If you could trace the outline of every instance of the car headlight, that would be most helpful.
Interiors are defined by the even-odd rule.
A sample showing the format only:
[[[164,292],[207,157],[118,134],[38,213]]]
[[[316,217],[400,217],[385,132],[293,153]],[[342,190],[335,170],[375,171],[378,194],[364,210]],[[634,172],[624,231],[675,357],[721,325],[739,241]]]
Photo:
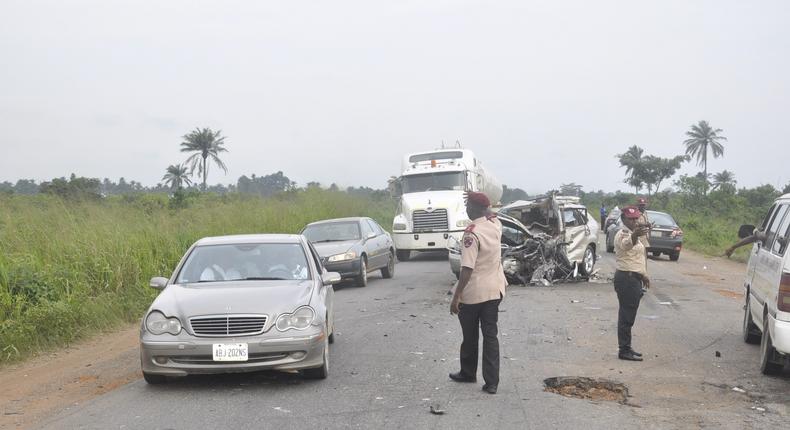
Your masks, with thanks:
[[[456,226],[459,227],[464,228],[470,225],[472,220],[464,219],[456,222]]]
[[[147,317],[145,323],[147,330],[153,334],[158,335],[166,333],[177,335],[181,332],[182,326],[178,318],[173,317],[169,318],[159,311],[152,311]]]
[[[351,251],[344,253],[331,256],[327,259],[329,263],[330,262],[335,262],[351,260],[356,258],[357,256],[356,252],[352,251]]]
[[[276,328],[280,331],[285,331],[290,329],[303,330],[309,327],[312,323],[315,316],[315,313],[311,307],[307,306],[304,306],[299,308],[292,313],[283,314],[279,316],[276,322]]]
[[[407,227],[405,223],[394,223],[393,226],[393,231],[402,231],[407,229]]]

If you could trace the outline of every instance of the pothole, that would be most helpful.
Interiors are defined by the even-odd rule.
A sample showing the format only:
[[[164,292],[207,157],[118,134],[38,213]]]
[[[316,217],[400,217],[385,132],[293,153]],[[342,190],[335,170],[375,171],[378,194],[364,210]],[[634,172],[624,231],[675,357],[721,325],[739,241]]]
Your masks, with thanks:
[[[586,399],[596,401],[614,401],[623,404],[627,403],[628,393],[627,387],[621,383],[605,379],[597,379],[585,377],[552,377],[544,380],[545,387],[545,391],[555,393],[567,397]]]

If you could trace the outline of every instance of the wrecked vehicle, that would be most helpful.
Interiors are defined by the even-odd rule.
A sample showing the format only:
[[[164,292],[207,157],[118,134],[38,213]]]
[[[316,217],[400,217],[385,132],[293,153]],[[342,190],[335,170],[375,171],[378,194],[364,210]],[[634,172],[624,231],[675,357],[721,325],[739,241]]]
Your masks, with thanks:
[[[579,203],[579,198],[563,196],[547,196],[512,203],[500,209],[498,216],[503,225],[502,248],[502,261],[504,272],[510,284],[549,284],[554,282],[586,279],[592,275],[596,259],[596,247],[599,226],[597,222],[587,214],[587,209]],[[451,239],[448,243],[449,257],[451,270],[457,277],[460,273],[460,257],[461,247],[459,241]]]

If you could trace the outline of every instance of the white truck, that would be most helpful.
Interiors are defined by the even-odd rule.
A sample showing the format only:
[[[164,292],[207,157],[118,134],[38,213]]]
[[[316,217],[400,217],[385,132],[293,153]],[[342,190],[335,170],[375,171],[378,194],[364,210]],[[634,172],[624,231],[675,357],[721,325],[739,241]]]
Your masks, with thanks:
[[[396,215],[393,221],[392,233],[398,259],[404,261],[409,259],[412,251],[425,251],[446,250],[448,240],[451,236],[460,240],[464,230],[471,222],[466,214],[464,192],[472,191],[485,193],[494,205],[499,202],[503,193],[502,185],[484,169],[480,161],[471,150],[457,148],[407,154],[403,160],[401,174],[399,179],[401,196]]]

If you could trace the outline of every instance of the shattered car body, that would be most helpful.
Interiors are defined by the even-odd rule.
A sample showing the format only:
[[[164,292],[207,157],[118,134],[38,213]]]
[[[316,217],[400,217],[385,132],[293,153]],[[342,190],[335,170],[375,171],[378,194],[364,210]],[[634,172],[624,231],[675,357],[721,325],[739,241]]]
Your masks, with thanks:
[[[549,284],[553,282],[586,279],[592,274],[595,262],[598,225],[594,219],[588,216],[586,208],[578,203],[579,199],[575,197],[546,196],[526,201],[518,201],[504,207],[499,211],[498,216],[503,226],[502,245],[502,261],[504,272],[510,284]],[[457,276],[460,271],[460,244],[451,240],[448,245],[451,269]]]

